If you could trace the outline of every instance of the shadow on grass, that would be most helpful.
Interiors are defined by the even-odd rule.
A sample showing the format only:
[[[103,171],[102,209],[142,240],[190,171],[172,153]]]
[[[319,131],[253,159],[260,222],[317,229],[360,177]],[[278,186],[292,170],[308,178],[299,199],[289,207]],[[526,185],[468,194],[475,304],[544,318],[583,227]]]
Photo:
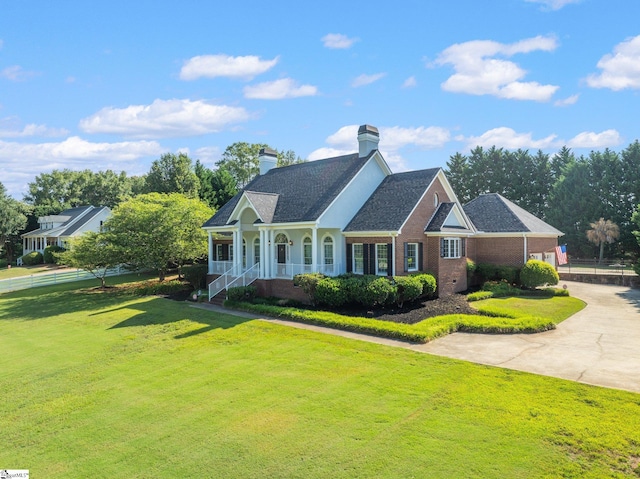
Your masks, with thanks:
[[[112,313],[123,310],[138,310],[136,314],[108,328],[109,330],[114,329],[149,326],[154,325],[166,325],[186,320],[203,325],[200,328],[175,335],[174,339],[183,339],[218,329],[224,330],[235,327],[245,322],[251,321],[251,319],[226,314],[222,315],[211,312],[193,310],[184,303],[179,303],[163,298],[156,298],[145,302],[105,310],[92,314],[97,315]]]

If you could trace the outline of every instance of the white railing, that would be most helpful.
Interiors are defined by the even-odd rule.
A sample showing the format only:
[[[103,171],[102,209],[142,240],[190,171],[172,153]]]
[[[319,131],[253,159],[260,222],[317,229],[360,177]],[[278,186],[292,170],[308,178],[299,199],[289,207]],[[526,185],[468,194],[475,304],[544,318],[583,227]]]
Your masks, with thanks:
[[[230,270],[234,265],[233,261],[213,261],[211,269],[208,274],[223,274]]]
[[[222,291],[234,286],[245,286],[256,280],[259,276],[260,269],[258,262],[249,269],[244,272],[238,265],[234,265],[215,280],[209,284],[208,288],[209,296],[209,301]]]
[[[313,269],[312,265],[285,263],[273,263],[272,267],[276,278],[287,279],[293,279],[294,276],[299,274],[312,273]],[[319,264],[316,267],[317,271],[328,276],[337,276],[340,272],[340,264],[331,265]]]
[[[258,279],[260,272],[259,263],[256,263],[249,269],[244,272],[244,273],[233,280],[227,285],[227,289],[238,286],[246,286]]]
[[[64,283],[89,279],[95,279],[94,275],[84,270],[79,269],[74,271],[69,271],[46,273],[0,280],[0,293],[20,290],[43,286],[47,286]],[[121,275],[131,272],[123,268],[118,267],[107,270],[106,277]]]

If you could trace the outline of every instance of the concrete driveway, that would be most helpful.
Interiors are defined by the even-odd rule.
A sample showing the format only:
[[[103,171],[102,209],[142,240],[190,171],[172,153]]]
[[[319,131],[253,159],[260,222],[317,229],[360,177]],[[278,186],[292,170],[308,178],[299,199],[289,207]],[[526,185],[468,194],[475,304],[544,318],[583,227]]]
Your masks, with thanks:
[[[410,346],[413,350],[489,365],[502,367],[608,387],[628,390],[640,393],[640,290],[626,287],[561,281],[560,285],[567,284],[571,295],[587,302],[586,308],[563,322],[554,330],[536,334],[494,335],[455,333],[423,345]]]

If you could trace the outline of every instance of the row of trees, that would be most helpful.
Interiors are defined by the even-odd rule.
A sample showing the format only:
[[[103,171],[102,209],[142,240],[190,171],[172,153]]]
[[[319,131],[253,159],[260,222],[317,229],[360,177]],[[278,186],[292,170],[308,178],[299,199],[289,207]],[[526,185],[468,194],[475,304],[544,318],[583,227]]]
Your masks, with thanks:
[[[267,144],[252,144],[241,142],[229,145],[216,165],[217,169],[210,169],[198,160],[194,163],[188,155],[167,153],[153,162],[148,173],[140,176],[129,176],[124,172],[117,173],[111,170],[94,172],[90,170],[74,171],[69,169],[55,170],[37,175],[33,182],[29,183],[23,203],[8,196],[4,187],[0,182],[0,249],[10,262],[21,252],[20,234],[38,228],[37,219],[42,216],[58,213],[64,209],[86,205],[106,206],[112,209],[124,201],[144,194],[155,193],[173,194],[178,193],[188,198],[198,199],[214,211],[218,209],[236,194],[238,190],[259,173],[258,155],[261,148],[269,148]],[[304,161],[292,151],[278,151],[278,167]]]
[[[593,151],[587,156],[576,157],[569,148],[562,148],[556,155],[549,155],[539,151],[533,154],[526,150],[510,151],[494,147],[487,149],[476,147],[468,156],[458,153],[452,156],[447,164],[447,176],[463,204],[483,193],[498,193],[565,233],[563,241],[567,243],[569,253],[575,257],[589,258],[596,256],[601,245],[605,254],[610,257],[630,257],[636,260],[640,255],[640,247],[634,234],[636,227],[630,218],[640,201],[640,143],[636,141],[619,153],[606,149],[602,151]],[[591,242],[586,233],[601,219],[619,227],[619,242]]]

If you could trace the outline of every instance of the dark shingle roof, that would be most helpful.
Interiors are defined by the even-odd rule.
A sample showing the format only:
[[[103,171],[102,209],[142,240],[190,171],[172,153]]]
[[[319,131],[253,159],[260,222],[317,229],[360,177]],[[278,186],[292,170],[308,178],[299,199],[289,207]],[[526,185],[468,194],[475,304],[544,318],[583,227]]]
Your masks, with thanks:
[[[100,207],[96,208],[91,206],[82,208],[92,208],[91,210],[66,229],[61,233],[62,236],[66,236],[71,235],[77,231],[88,222],[103,211],[107,209],[107,207]],[[67,223],[71,222],[73,220],[69,220]],[[64,211],[61,215],[65,215]]]
[[[426,227],[424,232],[434,232],[441,231],[443,227],[444,223],[452,209],[453,209],[454,203],[450,202],[441,203]]]
[[[435,177],[440,169],[434,168],[423,170],[405,172],[387,176],[374,192],[347,226],[344,232],[379,231],[398,231]]]
[[[219,210],[204,226],[221,226],[226,225],[233,210],[244,193],[265,194],[278,195],[277,202],[273,211],[272,223],[284,223],[314,221],[320,216],[354,176],[372,156],[373,152],[365,157],[360,158],[357,153],[327,159],[296,164],[280,168],[275,168],[263,175],[258,176],[248,184],[244,190],[239,193]]]
[[[479,232],[494,233],[528,232],[535,233],[552,234],[563,235],[560,231],[498,194],[493,193],[481,195],[463,206],[464,210]]]

